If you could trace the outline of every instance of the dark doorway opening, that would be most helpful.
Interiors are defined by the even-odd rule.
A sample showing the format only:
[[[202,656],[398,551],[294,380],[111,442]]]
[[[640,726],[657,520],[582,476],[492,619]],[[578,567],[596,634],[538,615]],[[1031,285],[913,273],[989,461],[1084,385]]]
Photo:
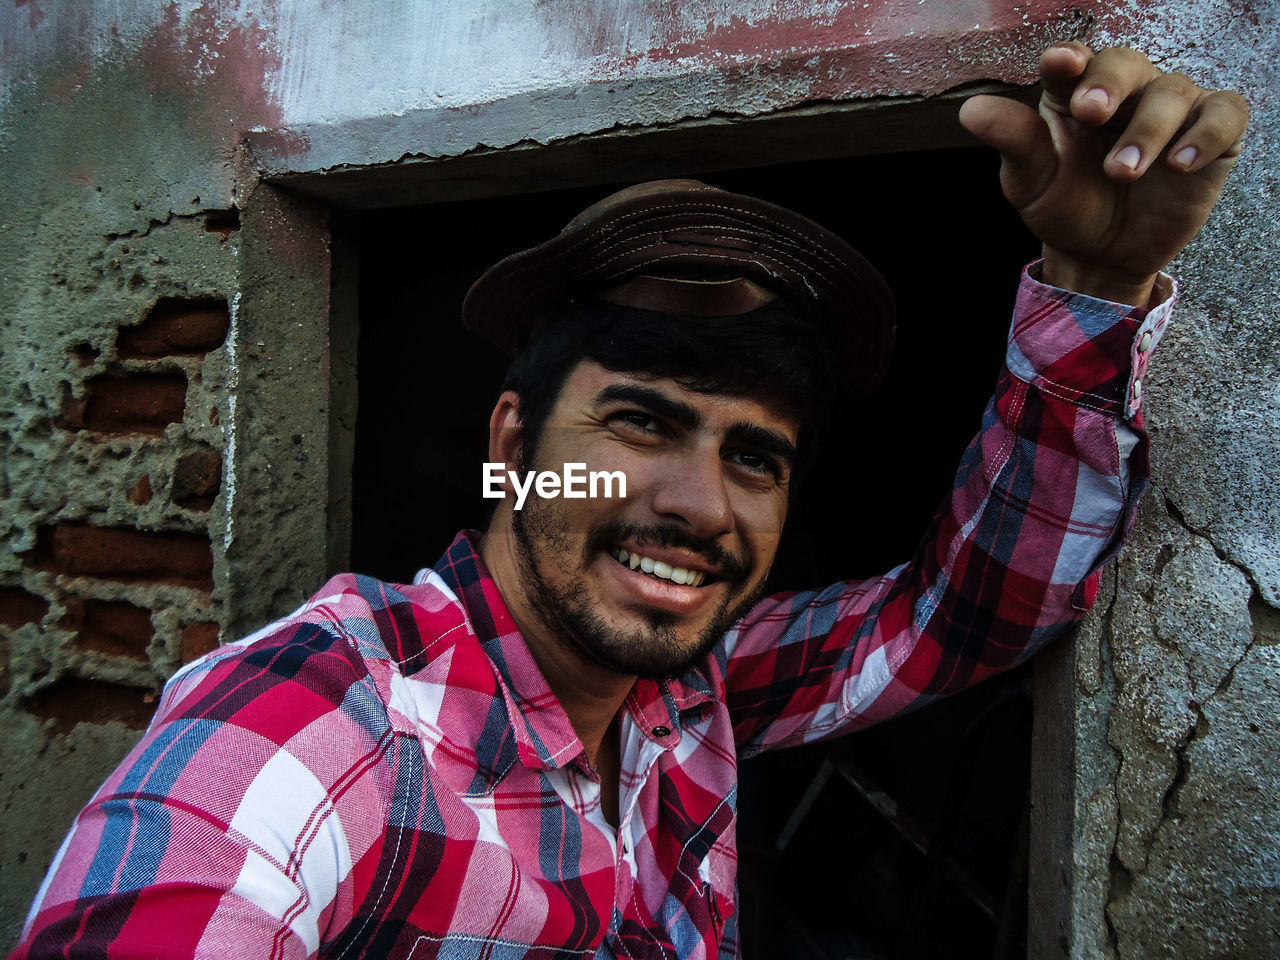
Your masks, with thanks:
[[[742,868],[739,918],[747,957],[987,958],[1025,955],[1025,817],[1031,723],[1023,671],[942,704],[835,743],[781,753],[744,763],[739,803]],[[781,165],[704,175],[702,180],[789,206],[841,234],[882,270],[898,298],[899,328],[896,355],[884,388],[873,399],[839,404],[806,488],[796,500],[773,580],[779,590],[877,574],[907,559],[950,485],[955,464],[976,427],[999,366],[1020,269],[1039,249],[999,194],[996,159],[985,150],[953,149]],[[354,475],[352,569],[401,583],[435,560],[459,528],[484,526],[491,503],[479,496],[489,414],[505,364],[497,349],[460,328],[459,308],[469,284],[499,258],[548,238],[583,208],[624,183],[364,213],[360,218],[359,396]]]

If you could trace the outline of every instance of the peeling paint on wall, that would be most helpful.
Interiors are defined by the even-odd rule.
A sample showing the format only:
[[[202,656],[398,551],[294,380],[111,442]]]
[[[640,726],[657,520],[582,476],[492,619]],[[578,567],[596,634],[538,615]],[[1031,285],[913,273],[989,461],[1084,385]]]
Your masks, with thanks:
[[[219,623],[237,632],[314,586],[324,537],[328,395],[326,210],[258,183],[254,163],[270,174],[322,171],[565,141],[628,128],[665,128],[691,118],[745,118],[866,98],[932,95],[983,79],[1025,83],[1044,44],[1070,36],[1138,44],[1170,67],[1247,91],[1256,107],[1246,154],[1204,235],[1177,264],[1185,282],[1177,321],[1147,382],[1157,488],[1104,606],[1080,633],[1070,695],[1076,715],[1073,922],[1058,957],[1263,956],[1278,927],[1280,829],[1273,814],[1280,760],[1267,737],[1280,710],[1276,681],[1280,631],[1280,411],[1273,255],[1280,230],[1276,91],[1280,20],[1275,0],[1125,0],[1119,4],[916,0],[644,0],[381,2],[201,0],[18,0],[0,8],[0,526],[0,810],[0,941],[10,938],[67,820],[130,743],[162,678],[215,641]],[[226,310],[226,339],[193,354],[173,341],[158,353],[123,345],[164,303]],[[135,541],[173,551],[124,572],[78,565],[66,551]]]
[[[689,4],[608,3],[511,5],[495,1],[434,8],[429,15],[413,4],[398,3],[377,12],[347,8],[314,31],[299,3],[280,25],[287,54],[271,88],[283,107],[283,128],[253,135],[256,159],[273,173],[393,162],[407,156],[452,157],[481,147],[500,148],[531,140],[542,144],[612,129],[651,126],[710,116],[756,116],[816,101],[885,96],[931,95],[978,80],[1030,81],[1040,49],[1052,41],[1081,36],[1091,21],[1090,3],[1072,7],[1043,2],[923,4],[909,0],[807,4]],[[377,38],[379,53],[353,59],[355,80],[325,68]]]
[[[281,58],[272,32],[261,25],[255,15],[237,16],[238,10],[224,10],[220,4],[199,4],[183,17],[175,3],[165,7],[162,18],[134,55],[145,74],[148,88],[154,95],[181,97],[190,108],[186,121],[187,132],[197,136],[213,135],[227,143],[236,144],[247,126],[278,126],[283,122],[283,110],[266,95],[267,78],[279,70]]]

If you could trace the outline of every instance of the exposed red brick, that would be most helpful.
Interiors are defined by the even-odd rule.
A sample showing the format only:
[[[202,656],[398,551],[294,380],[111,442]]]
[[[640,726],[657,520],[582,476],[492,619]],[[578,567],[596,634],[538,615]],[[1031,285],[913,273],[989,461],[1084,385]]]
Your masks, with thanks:
[[[210,448],[185,455],[179,459],[174,472],[170,496],[173,503],[190,509],[206,511],[211,508],[220,486],[222,461],[220,453]]]
[[[143,505],[150,502],[152,496],[152,492],[148,475],[144,474],[139,479],[129,491],[127,497],[130,503],[137,505]]]
[[[188,663],[202,655],[211,651],[219,645],[219,625],[215,623],[192,623],[184,627],[180,639],[180,655],[182,663]]]
[[[47,612],[49,605],[47,600],[17,587],[0,587],[0,624],[13,628],[29,623],[39,623]]]
[[[116,721],[135,729],[144,728],[154,711],[157,695],[149,689],[119,685],[78,677],[64,677],[26,699],[25,704],[28,710],[37,717],[54,720],[57,732],[66,734],[79,722],[102,723]]]
[[[178,373],[135,373],[122,375],[105,374],[92,377],[86,383],[86,400],[82,421],[85,428],[101,432],[161,435],[167,424],[182,421],[187,383],[185,375]],[[69,409],[66,418],[72,420]]]
[[[147,648],[155,635],[149,610],[124,601],[111,601],[92,599],[84,600],[68,599],[64,626],[78,633],[78,643],[82,648],[143,661],[147,660]]]
[[[200,356],[223,344],[231,323],[226,300],[194,300],[167,298],[159,301],[140,325],[120,329],[117,340],[117,356],[127,359],[142,359],[166,356]]]
[[[81,343],[74,346],[72,351],[78,365],[82,367],[90,365],[99,356],[100,350],[87,343]]]
[[[42,527],[38,532],[34,561],[41,569],[70,576],[88,576],[127,582],[150,581],[178,584],[211,591],[213,561],[211,544],[207,536],[173,531],[153,532],[127,528],[108,528],[85,524],[66,524],[55,527]]]
[[[239,209],[232,208],[227,210],[210,212],[205,218],[205,229],[210,232],[218,232],[225,239],[240,228]]]
[[[73,395],[69,384],[63,383],[63,411],[62,416],[58,421],[59,426],[73,430],[80,430],[84,428],[84,420],[85,400],[77,398]]]

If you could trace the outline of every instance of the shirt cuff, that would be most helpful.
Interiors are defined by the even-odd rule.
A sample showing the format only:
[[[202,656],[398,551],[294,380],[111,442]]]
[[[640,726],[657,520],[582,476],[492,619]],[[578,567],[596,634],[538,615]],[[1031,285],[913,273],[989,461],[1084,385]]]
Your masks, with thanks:
[[[1011,372],[1044,392],[1076,404],[1127,419],[1135,417],[1141,408],[1143,384],[1149,359],[1167,327],[1176,293],[1176,281],[1161,272],[1149,307],[1139,307],[1107,301],[1044,284],[1037,279],[1042,261],[1033,262],[1024,270],[1015,308],[1006,361]]]

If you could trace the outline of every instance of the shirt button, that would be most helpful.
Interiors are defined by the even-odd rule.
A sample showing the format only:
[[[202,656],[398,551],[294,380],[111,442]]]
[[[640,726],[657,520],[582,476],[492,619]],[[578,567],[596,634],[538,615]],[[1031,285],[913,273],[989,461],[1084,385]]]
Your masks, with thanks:
[[[1142,394],[1142,383],[1140,379],[1135,379],[1133,382],[1132,393],[1135,401],[1140,399]]]
[[[1148,331],[1143,333],[1137,348],[1139,353],[1144,353],[1149,350],[1152,338],[1151,332]]]
[[[655,726],[653,729],[654,736],[660,738],[664,738],[670,735],[671,731],[667,726]]]

